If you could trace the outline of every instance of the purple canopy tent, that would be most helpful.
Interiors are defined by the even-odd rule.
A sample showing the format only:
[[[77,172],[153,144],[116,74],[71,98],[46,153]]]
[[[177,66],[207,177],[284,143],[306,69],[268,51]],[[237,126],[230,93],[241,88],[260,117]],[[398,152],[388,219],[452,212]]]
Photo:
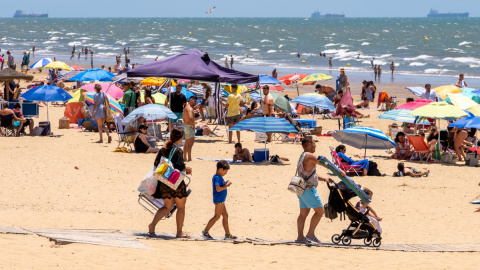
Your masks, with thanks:
[[[220,118],[220,113],[221,104],[220,100],[221,92],[220,83],[235,83],[239,84],[252,83],[257,83],[259,80],[259,76],[246,73],[226,68],[219,65],[210,59],[208,54],[195,49],[191,49],[183,53],[166,58],[159,61],[148,63],[127,72],[127,77],[160,77],[206,81],[215,83],[215,95],[217,107],[217,117]]]

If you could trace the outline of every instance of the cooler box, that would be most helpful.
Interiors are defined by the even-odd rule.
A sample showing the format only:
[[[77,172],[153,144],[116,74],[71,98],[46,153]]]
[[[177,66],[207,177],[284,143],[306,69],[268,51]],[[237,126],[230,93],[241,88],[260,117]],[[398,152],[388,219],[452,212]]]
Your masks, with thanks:
[[[69,129],[70,127],[70,123],[68,118],[62,118],[60,119],[59,120],[59,129]]]
[[[297,119],[293,120],[301,124],[309,124],[305,127],[310,128],[315,128],[317,125],[317,121],[313,119]]]
[[[254,149],[254,162],[261,162],[267,160],[268,162],[269,154],[269,149],[262,148],[260,149]]]
[[[43,122],[39,122],[39,127],[42,128],[43,128],[43,130],[41,134],[41,136],[45,136],[50,135],[51,130],[50,123],[51,122],[45,121]]]
[[[467,153],[466,156],[465,160],[465,164],[468,166],[478,166],[479,162],[479,154],[477,153]]]

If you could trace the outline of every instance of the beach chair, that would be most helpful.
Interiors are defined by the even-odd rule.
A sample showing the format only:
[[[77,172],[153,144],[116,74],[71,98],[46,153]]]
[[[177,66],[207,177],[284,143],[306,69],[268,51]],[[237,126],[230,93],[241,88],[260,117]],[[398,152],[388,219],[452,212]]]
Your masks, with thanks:
[[[338,118],[338,122],[339,130],[340,130],[357,126],[362,122],[357,119],[357,118],[350,116],[346,116],[342,118]]]
[[[132,150],[132,146],[133,142],[132,138],[135,133],[136,132],[125,132],[123,126],[122,122],[123,118],[124,118],[122,114],[118,113],[114,113],[114,120],[117,130],[118,140],[118,144],[117,148],[121,146],[121,144],[123,148],[125,145],[130,148],[130,152]]]
[[[16,132],[20,124],[18,121],[14,121],[14,117],[12,113],[11,115],[2,116],[0,119],[0,128],[2,129],[3,135],[7,137],[16,136],[17,132]]]
[[[407,137],[410,143],[413,147],[414,148],[414,152],[411,157],[410,161],[416,157],[418,157],[420,161],[421,160],[426,159],[427,163],[431,157],[432,153],[432,152],[427,145],[422,137],[418,135],[407,135]]]
[[[78,122],[79,126],[81,126],[82,131],[91,131],[98,132],[98,127],[96,123],[95,123],[93,119],[87,118],[89,119],[79,119]]]
[[[149,212],[154,215],[159,209],[163,207],[164,203],[163,204],[163,199],[156,199],[154,198],[150,195],[142,193],[139,193],[138,198],[138,202],[143,208]],[[163,218],[161,219],[163,220],[172,216],[176,209],[176,205],[174,205],[174,206],[170,212]],[[188,179],[187,188],[190,183],[191,179],[187,176],[186,176],[184,181]],[[191,189],[187,189],[187,198],[191,193]]]
[[[359,176],[361,175],[358,173],[363,173],[363,169],[359,168],[362,166],[360,165],[347,165],[342,163],[336,152],[333,148],[334,147],[329,147],[331,152],[333,163],[347,174],[357,174],[355,175]]]

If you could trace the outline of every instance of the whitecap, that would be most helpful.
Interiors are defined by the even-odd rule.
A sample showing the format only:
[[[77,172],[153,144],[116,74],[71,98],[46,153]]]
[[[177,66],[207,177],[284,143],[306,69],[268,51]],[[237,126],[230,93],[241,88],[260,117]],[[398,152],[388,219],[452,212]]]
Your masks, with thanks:
[[[91,40],[91,38],[87,37],[81,37],[77,39],[81,40]]]
[[[65,35],[69,36],[74,35],[78,35],[78,33],[68,33]]]
[[[406,61],[411,61],[426,60],[433,58],[433,56],[425,55],[420,55],[416,57],[406,58],[402,59]]]
[[[196,30],[201,31],[205,31],[207,29],[199,28]]]
[[[59,40],[61,38],[57,37],[53,36],[55,37],[51,37],[50,40],[55,41],[55,40]]]
[[[362,46],[366,46],[371,44],[368,42],[364,42],[360,45]]]
[[[281,44],[277,47],[280,48],[281,48],[285,45]]]
[[[208,39],[207,42],[210,43],[214,43],[218,41],[212,39]]]
[[[160,47],[164,47],[170,44],[166,43],[161,43],[157,46]]]
[[[69,42],[68,45],[71,46],[75,46],[73,45],[78,46],[82,45],[82,43],[80,42],[74,41],[76,42]]]
[[[382,31],[382,32],[389,33],[390,31],[385,29],[383,30]]]
[[[391,54],[385,54],[378,57],[379,58],[385,58],[390,57],[393,55]]]
[[[261,43],[268,42],[273,42],[271,40],[265,39],[260,41]]]
[[[251,49],[250,50],[250,51],[255,52],[256,52],[261,50],[257,48],[253,48]]]
[[[408,65],[410,66],[425,66],[426,64],[427,63],[417,62],[413,62]]]
[[[459,46],[464,46],[465,45],[472,44],[472,42],[464,41],[460,43],[459,42]]]
[[[324,46],[324,47],[328,47],[341,45],[342,44],[330,43],[325,45]]]
[[[194,42],[199,41],[197,39],[189,37],[185,37],[182,39]]]
[[[242,46],[244,45],[238,42],[236,42],[232,45],[239,46],[239,47]]]
[[[273,53],[277,52],[277,50],[268,50],[267,53]]]
[[[429,74],[442,74],[450,71],[452,70],[444,69],[427,69],[423,72]]]
[[[480,66],[480,65],[472,65],[474,64],[470,65],[470,68],[479,68]]]
[[[379,36],[381,34],[375,33],[370,33],[370,34],[375,36]]]
[[[478,64],[480,61],[480,59],[472,57],[447,57],[443,59],[443,61],[454,62],[462,63],[473,64]]]
[[[43,44],[55,44],[59,42],[56,41],[47,41],[43,42]]]

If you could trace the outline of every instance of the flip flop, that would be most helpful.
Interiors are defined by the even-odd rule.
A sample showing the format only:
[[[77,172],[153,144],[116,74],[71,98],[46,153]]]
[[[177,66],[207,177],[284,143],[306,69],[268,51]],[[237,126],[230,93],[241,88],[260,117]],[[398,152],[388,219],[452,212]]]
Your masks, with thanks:
[[[156,234],[153,232],[149,232],[146,234],[150,237],[156,237]]]
[[[317,237],[312,238],[306,237],[305,237],[308,241],[316,243],[321,243],[318,239]]]
[[[237,239],[237,237],[232,235],[233,234],[225,234],[225,239]]]
[[[209,233],[204,230],[203,229],[202,234],[203,236],[208,239],[212,240],[213,238]]]

